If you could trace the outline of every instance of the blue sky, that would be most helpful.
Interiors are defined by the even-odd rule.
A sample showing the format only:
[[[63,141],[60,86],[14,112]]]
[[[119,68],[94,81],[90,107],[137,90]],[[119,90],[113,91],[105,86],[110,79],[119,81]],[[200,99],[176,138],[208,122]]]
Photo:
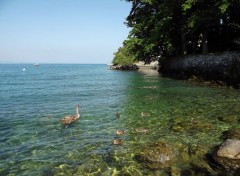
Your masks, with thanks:
[[[110,63],[113,58],[113,54],[122,44],[123,40],[127,38],[128,33],[130,29],[123,24],[130,11],[131,5],[123,0],[37,0],[0,0],[0,63]]]

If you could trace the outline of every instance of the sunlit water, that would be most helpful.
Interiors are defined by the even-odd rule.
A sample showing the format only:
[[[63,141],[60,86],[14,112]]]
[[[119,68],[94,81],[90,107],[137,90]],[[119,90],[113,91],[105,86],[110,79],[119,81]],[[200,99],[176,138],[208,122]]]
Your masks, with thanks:
[[[106,65],[41,65],[37,67],[30,65],[0,65],[0,175],[152,175],[163,174],[168,175],[168,171],[150,169],[136,159],[136,155],[141,152],[142,148],[153,143],[163,141],[175,147],[181,144],[188,146],[200,144],[210,152],[223,141],[221,137],[222,132],[239,125],[239,122],[229,123],[220,121],[218,117],[237,116],[240,112],[240,92],[236,90],[199,85],[163,78],[156,73],[127,71],[118,71],[108,70]],[[198,121],[206,123],[207,128],[183,131],[172,131],[173,125],[184,122]],[[66,115],[75,113],[75,105],[80,104],[80,112],[81,116],[79,121],[67,127],[60,126],[59,120]],[[180,158],[172,165],[180,170],[190,167],[191,157],[187,163]],[[112,145],[112,141],[118,138],[123,139],[123,144],[118,146]],[[114,132],[118,129],[126,130],[125,135],[117,136]],[[145,133],[139,133],[134,130],[137,128],[143,128],[149,131]],[[119,109],[120,117],[116,118],[115,113]],[[141,112],[147,113],[151,116],[141,116]]]

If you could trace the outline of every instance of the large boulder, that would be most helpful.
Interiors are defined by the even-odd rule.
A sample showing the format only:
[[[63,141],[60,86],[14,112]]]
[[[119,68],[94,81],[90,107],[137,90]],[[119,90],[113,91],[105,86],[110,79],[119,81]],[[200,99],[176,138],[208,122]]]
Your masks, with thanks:
[[[227,140],[222,144],[217,152],[217,156],[222,157],[228,158],[231,159],[236,159],[240,160],[240,140],[233,139],[229,139]]]
[[[229,170],[235,170],[240,168],[240,140],[234,139],[229,139],[227,140],[221,144],[214,157],[215,160],[226,169]]]

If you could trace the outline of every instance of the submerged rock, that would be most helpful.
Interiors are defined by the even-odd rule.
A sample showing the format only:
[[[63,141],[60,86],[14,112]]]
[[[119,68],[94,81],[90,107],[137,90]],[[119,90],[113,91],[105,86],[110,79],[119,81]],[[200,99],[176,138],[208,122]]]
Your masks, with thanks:
[[[109,68],[112,70],[138,70],[139,69],[137,65],[133,64],[129,64],[131,65],[111,65]]]
[[[221,144],[214,157],[215,161],[221,165],[226,169],[229,170],[233,170],[240,169],[240,140],[234,139],[228,139],[223,143]]]
[[[158,169],[162,168],[169,167],[171,166],[175,159],[175,152],[169,145],[164,142],[161,141],[161,142],[152,145],[146,146],[148,147],[143,148],[140,154],[136,155],[136,159],[142,163],[149,168],[154,169]]]
[[[100,160],[91,159],[89,160],[88,160],[83,163],[75,168],[75,175],[91,175],[93,173],[97,175],[101,175],[101,174],[106,172],[108,171],[108,167],[106,163],[99,159]]]
[[[176,132],[181,132],[179,133],[187,132],[191,132],[191,133],[195,131],[197,132],[212,129],[212,127],[213,127],[211,123],[206,122],[198,120],[190,120],[188,121],[184,121],[180,122],[178,121],[174,122],[170,128],[171,131]]]
[[[229,116],[224,116],[218,117],[219,120],[223,122],[232,123],[237,123],[239,121],[239,117],[236,115],[227,115]]]
[[[139,133],[144,133],[148,132],[148,129],[142,128],[136,128],[135,131]]]
[[[222,157],[228,158],[231,159],[238,159],[240,162],[240,140],[233,139],[229,139],[227,140],[222,144],[217,152],[217,156]]]
[[[223,132],[222,137],[224,139],[236,139],[240,140],[240,129],[234,129],[227,131]]]

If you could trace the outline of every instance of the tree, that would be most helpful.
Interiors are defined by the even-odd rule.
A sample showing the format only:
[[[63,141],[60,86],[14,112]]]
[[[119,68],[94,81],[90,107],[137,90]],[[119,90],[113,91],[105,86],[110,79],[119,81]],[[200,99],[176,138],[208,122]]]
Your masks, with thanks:
[[[124,46],[122,48],[121,46],[115,54],[114,52],[114,58],[112,62],[115,65],[128,65],[133,64],[135,60],[134,56],[130,54],[128,49]]]
[[[224,51],[237,49],[234,41],[240,38],[240,29],[232,24],[240,24],[240,0],[213,0],[209,1],[205,0],[125,0],[132,4],[131,10],[126,19],[126,25],[131,28],[128,38],[124,42],[124,51],[136,61],[144,61],[148,63],[160,56],[165,57],[173,57],[181,55],[203,53]]]
[[[154,59],[163,54],[166,55],[171,55],[178,52],[174,50],[174,49],[177,44],[176,40],[172,40],[176,38],[170,37],[175,34],[174,24],[172,26],[173,20],[171,14],[173,14],[173,10],[172,8],[176,1],[171,1],[169,4],[169,1],[159,1],[153,0],[143,1],[127,0],[132,3],[132,8],[127,20],[126,24],[132,28],[128,39],[131,41],[133,38],[135,41],[137,37],[139,42],[132,48],[135,50],[141,48],[142,52],[137,54],[137,59],[140,60],[144,59],[145,62],[149,62]]]

